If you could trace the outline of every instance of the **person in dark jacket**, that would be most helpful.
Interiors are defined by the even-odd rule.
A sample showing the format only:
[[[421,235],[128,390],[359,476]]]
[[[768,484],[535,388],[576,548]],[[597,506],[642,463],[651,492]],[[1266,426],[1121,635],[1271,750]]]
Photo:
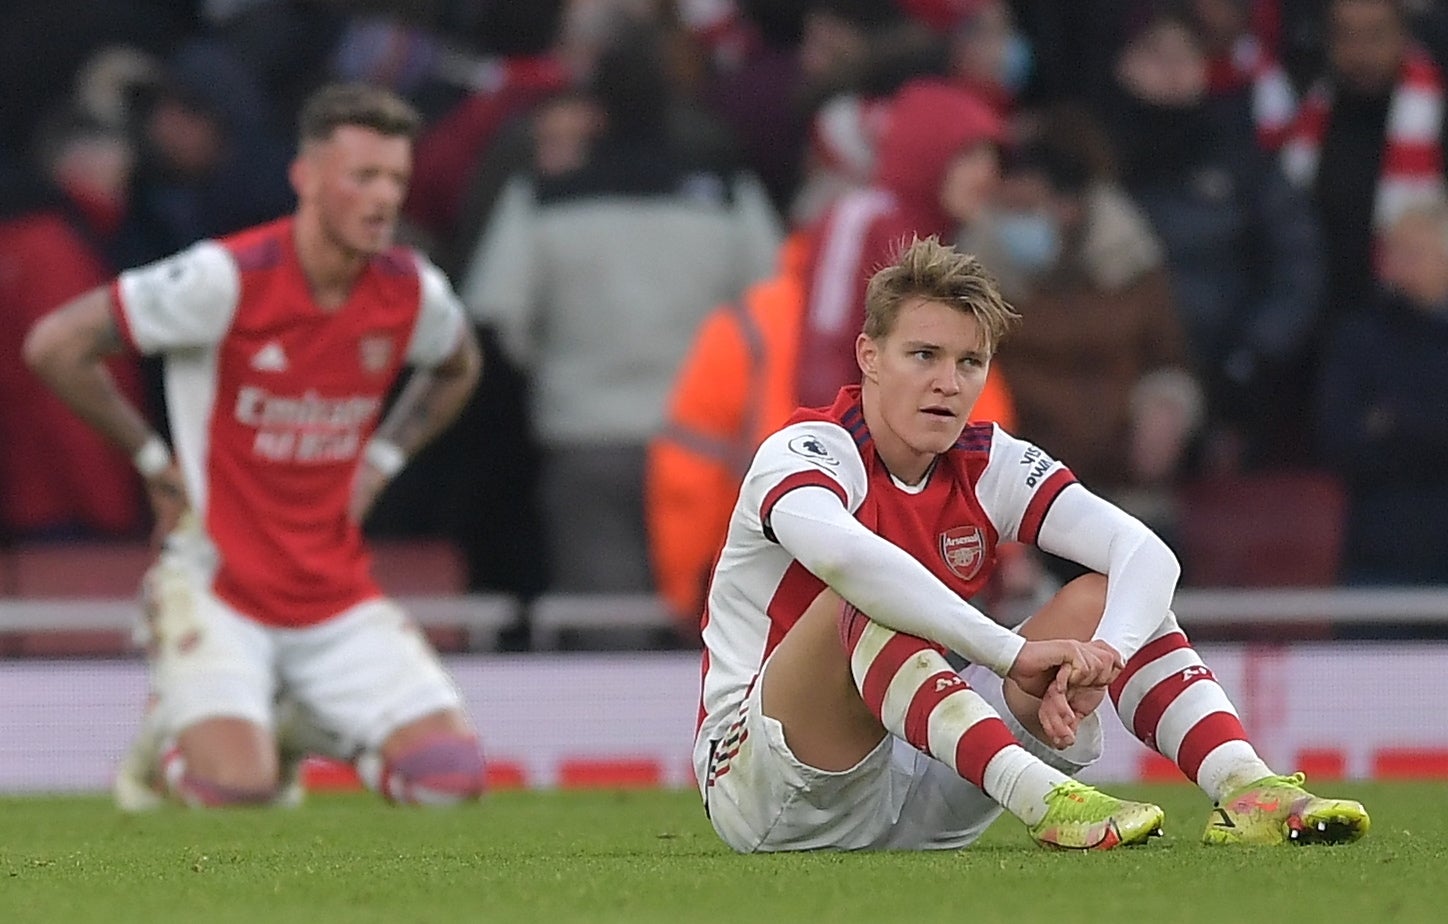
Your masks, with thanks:
[[[1343,476],[1349,488],[1349,516],[1343,571],[1348,582],[1397,584],[1448,583],[1448,467],[1448,357],[1448,204],[1411,208],[1385,231],[1381,267],[1386,286],[1376,302],[1337,321],[1325,351],[1319,395],[1318,421],[1322,454]]]
[[[1306,451],[1306,437],[1292,422],[1305,419],[1310,389],[1286,387],[1305,360],[1321,310],[1324,274],[1319,229],[1309,199],[1290,185],[1273,158],[1256,143],[1249,90],[1208,97],[1206,52],[1192,20],[1179,12],[1164,10],[1149,14],[1130,35],[1117,60],[1115,103],[1107,108],[1107,122],[1114,135],[1124,188],[1148,216],[1165,249],[1176,301],[1194,363],[1204,378],[1217,447],[1231,447],[1230,460],[1239,463],[1294,460]]]

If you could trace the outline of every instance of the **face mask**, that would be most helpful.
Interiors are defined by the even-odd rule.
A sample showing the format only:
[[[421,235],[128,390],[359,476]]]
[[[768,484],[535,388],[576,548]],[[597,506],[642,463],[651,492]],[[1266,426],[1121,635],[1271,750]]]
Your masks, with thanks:
[[[1023,91],[1032,73],[1033,67],[1033,56],[1030,44],[1019,32],[1012,32],[1006,50],[998,78],[1002,86],[1012,94],[1017,95]]]
[[[999,217],[996,224],[996,235],[1008,258],[1021,270],[1028,273],[1038,273],[1054,265],[1060,254],[1061,245],[1059,232],[1054,222],[1042,213],[1006,213]]]

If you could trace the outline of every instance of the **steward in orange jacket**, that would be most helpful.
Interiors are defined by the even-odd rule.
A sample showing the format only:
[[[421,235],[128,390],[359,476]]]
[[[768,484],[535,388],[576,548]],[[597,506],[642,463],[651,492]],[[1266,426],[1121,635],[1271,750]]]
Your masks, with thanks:
[[[762,440],[781,427],[798,407],[795,387],[798,344],[805,294],[803,278],[811,248],[804,232],[794,232],[782,246],[779,274],[746,290],[742,304],[723,304],[704,319],[675,381],[664,428],[649,444],[645,477],[645,499],[650,554],[658,592],[682,629],[697,635],[710,568],[723,541],[742,478]],[[1014,425],[1014,406],[1000,376],[993,371],[972,413],[972,421],[997,421],[1008,429]]]

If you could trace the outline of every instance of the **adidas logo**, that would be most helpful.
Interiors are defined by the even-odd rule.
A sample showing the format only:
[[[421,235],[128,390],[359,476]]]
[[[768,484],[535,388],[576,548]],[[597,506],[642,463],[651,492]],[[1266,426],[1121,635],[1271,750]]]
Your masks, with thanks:
[[[251,368],[258,371],[273,372],[285,371],[288,367],[288,360],[285,352],[280,344],[274,340],[266,344],[253,355],[250,361]]]

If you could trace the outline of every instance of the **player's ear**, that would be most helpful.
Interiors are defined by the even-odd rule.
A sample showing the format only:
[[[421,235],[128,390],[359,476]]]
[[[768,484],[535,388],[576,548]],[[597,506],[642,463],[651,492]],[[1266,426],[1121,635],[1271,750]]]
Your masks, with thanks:
[[[855,346],[857,362],[864,377],[868,379],[874,379],[877,374],[880,348],[874,339],[862,332],[858,335]]]
[[[303,197],[311,182],[312,171],[307,152],[303,149],[291,162],[288,169],[288,176],[291,187],[299,198]]]

